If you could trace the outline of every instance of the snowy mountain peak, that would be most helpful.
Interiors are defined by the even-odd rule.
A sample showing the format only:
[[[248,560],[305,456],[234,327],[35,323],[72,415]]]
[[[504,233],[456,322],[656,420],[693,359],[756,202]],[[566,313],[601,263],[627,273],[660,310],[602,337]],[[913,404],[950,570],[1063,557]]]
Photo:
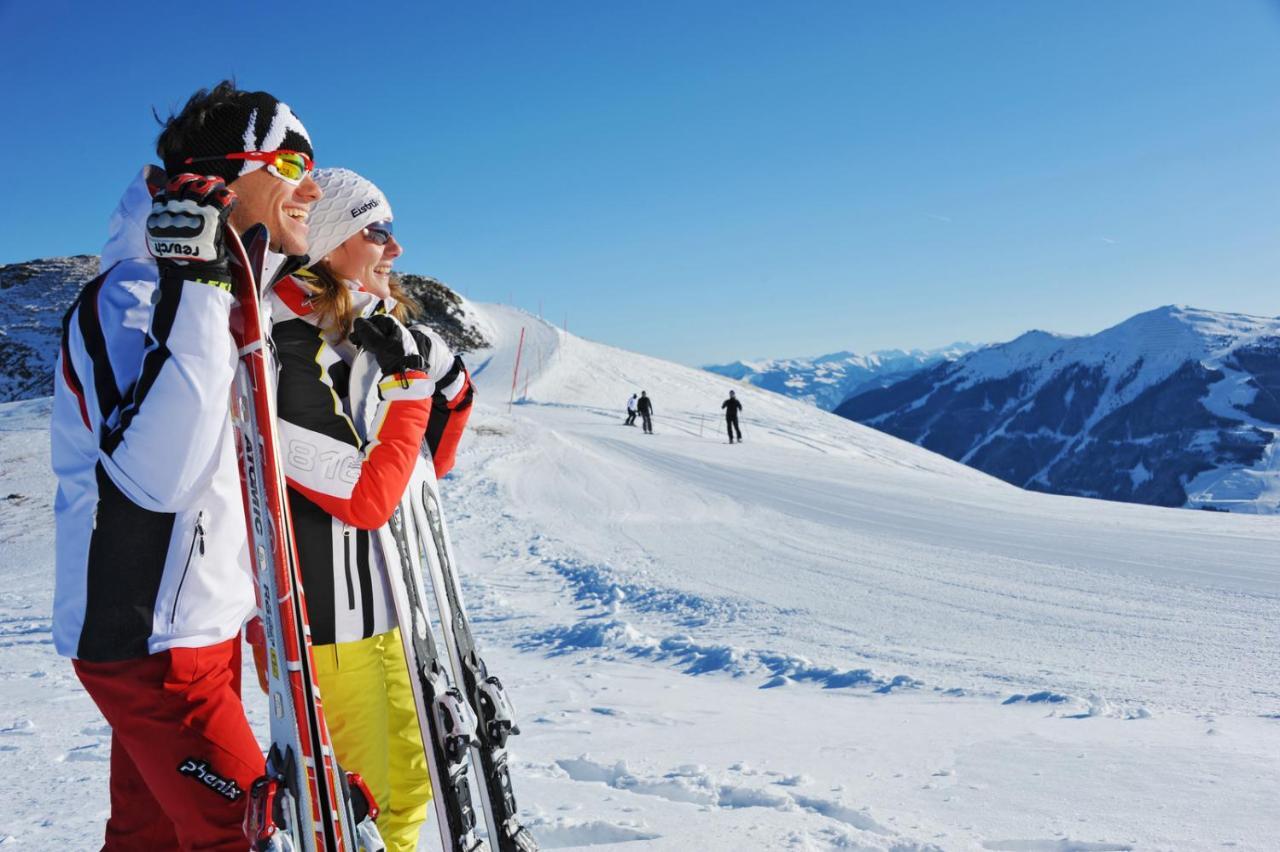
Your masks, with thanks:
[[[1006,376],[1014,372],[1053,357],[1073,338],[1067,336],[1039,330],[1031,330],[1006,343],[987,346],[957,360],[963,360],[975,376],[996,377]]]
[[[1113,371],[1140,370],[1138,389],[1166,377],[1187,361],[1203,362],[1206,367],[1218,366],[1240,347],[1251,345],[1259,340],[1280,336],[1280,319],[1211,311],[1184,306],[1170,305],[1140,313],[1094,335],[1073,336],[1038,330],[1029,331],[1006,343],[988,346],[964,359],[965,367],[973,380],[1006,377],[1017,371],[1040,365],[1050,372],[1066,362],[1106,366]]]
[[[1203,357],[1221,358],[1239,345],[1246,345],[1260,338],[1280,335],[1280,318],[1211,311],[1182,305],[1168,305],[1136,315],[1115,326],[1100,333],[1097,337],[1108,341],[1127,340],[1132,349],[1146,356],[1173,349],[1187,355],[1201,353]]]
[[[1217,359],[1222,358],[1241,345],[1248,345],[1259,339],[1280,335],[1280,317],[1264,317],[1235,313],[1217,312],[1180,305],[1170,305],[1136,316],[1127,322],[1134,324],[1135,333],[1153,335],[1152,343],[1158,342],[1161,336],[1177,335],[1185,339],[1187,334],[1193,335],[1203,344],[1205,357]],[[1186,331],[1175,331],[1177,327]]]
[[[864,354],[847,351],[840,351],[814,357],[805,357],[743,361],[704,367],[707,371],[749,383],[830,410],[852,395],[867,387],[877,387],[899,380],[924,367],[943,361],[950,361],[976,348],[972,343],[956,342],[936,349],[879,350]]]

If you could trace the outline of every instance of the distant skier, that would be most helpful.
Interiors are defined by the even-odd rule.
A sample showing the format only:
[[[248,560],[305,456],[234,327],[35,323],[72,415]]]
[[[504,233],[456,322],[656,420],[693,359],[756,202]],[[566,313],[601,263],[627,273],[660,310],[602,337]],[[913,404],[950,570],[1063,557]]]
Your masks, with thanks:
[[[625,421],[625,425],[634,426],[637,413],[637,395],[633,393],[627,402],[626,408],[627,410],[627,416]]]
[[[651,419],[653,411],[652,403],[646,392],[642,391],[636,405],[643,422],[643,431],[649,435],[653,432]]]
[[[734,390],[730,390],[728,399],[722,403],[722,408],[725,412],[727,430],[730,444],[734,443],[735,433],[739,443],[742,439],[741,431],[739,426],[738,413],[742,410],[742,405],[736,397]]]

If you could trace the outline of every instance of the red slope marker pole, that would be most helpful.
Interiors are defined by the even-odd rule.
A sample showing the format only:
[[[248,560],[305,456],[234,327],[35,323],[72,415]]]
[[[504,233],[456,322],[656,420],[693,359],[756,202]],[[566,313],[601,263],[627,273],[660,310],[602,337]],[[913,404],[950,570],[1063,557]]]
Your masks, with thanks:
[[[518,380],[520,363],[525,335],[525,327],[522,327],[518,346],[517,355],[513,372],[513,381],[509,405],[508,412],[510,415]]]

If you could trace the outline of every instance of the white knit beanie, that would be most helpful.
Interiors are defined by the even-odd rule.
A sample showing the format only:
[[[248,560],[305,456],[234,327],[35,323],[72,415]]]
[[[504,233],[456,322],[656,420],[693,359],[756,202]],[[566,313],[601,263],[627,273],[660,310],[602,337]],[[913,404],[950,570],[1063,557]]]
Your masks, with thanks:
[[[323,192],[323,197],[312,205],[307,221],[309,237],[309,265],[314,265],[352,236],[370,224],[393,219],[392,210],[384,194],[372,183],[351,170],[340,168],[316,169],[311,176]]]

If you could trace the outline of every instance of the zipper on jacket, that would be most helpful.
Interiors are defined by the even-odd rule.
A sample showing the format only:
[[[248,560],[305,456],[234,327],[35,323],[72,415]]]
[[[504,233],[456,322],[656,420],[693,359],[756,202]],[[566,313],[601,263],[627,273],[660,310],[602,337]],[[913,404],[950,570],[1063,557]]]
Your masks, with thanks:
[[[351,565],[350,538],[350,529],[345,523],[343,528],[344,544],[344,559],[345,575],[348,598],[348,606],[349,610],[355,610],[355,604],[354,588]]]
[[[176,612],[182,588],[197,548],[201,557],[205,556],[205,533],[203,525],[203,509],[197,515],[191,544],[187,558],[174,599],[170,622],[171,626],[176,620]]]

